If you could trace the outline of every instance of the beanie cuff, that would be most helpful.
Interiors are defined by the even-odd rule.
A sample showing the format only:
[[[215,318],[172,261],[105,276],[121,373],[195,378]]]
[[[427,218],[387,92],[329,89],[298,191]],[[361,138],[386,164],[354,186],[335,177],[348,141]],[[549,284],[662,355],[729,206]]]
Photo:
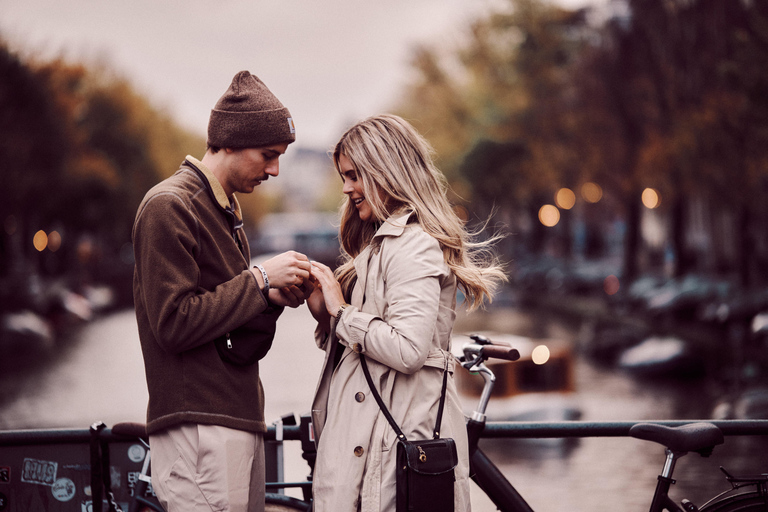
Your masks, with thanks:
[[[273,109],[275,110],[238,112],[213,109],[209,119],[207,145],[222,148],[232,148],[230,149],[260,147],[284,143],[290,144],[295,141],[295,129],[292,118],[287,108]]]

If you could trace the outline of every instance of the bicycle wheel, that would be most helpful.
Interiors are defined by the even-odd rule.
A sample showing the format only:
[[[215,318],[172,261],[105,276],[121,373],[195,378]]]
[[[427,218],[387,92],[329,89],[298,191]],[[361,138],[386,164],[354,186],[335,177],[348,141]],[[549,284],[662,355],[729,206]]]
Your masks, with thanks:
[[[761,494],[757,491],[751,491],[749,492],[727,496],[712,503],[707,504],[701,508],[700,512],[763,512],[768,511],[768,496]]]
[[[265,512],[294,512],[296,511],[307,512],[311,510],[311,505],[304,501],[292,497],[279,494],[267,493],[265,501]]]

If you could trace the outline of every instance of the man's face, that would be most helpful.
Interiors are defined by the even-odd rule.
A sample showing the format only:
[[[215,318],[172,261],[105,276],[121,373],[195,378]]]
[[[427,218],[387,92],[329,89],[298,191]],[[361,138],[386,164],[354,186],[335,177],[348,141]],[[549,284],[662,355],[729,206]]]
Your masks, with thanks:
[[[226,174],[223,180],[222,185],[229,196],[236,192],[247,194],[253,192],[254,188],[271,176],[279,176],[279,158],[287,149],[288,143],[282,143],[258,148],[226,149]]]

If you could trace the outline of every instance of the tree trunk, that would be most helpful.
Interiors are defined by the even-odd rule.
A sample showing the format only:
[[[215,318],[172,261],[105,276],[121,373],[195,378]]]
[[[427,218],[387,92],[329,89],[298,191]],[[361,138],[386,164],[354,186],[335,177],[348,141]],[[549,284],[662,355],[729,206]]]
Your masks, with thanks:
[[[751,274],[750,270],[751,256],[753,254],[749,226],[750,212],[749,208],[746,204],[742,204],[738,211],[736,221],[736,236],[738,251],[736,257],[739,280],[742,286],[746,288],[751,284],[750,280]]]
[[[686,229],[685,214],[686,204],[683,198],[683,194],[678,193],[671,210],[671,230],[672,244],[675,257],[673,269],[673,277],[680,277],[690,270],[691,263],[689,258],[685,240],[685,227]]]
[[[634,281],[638,276],[638,255],[640,247],[640,231],[641,203],[636,199],[640,195],[633,191],[625,201],[627,205],[626,226],[624,245],[623,264],[623,280],[628,284]]]

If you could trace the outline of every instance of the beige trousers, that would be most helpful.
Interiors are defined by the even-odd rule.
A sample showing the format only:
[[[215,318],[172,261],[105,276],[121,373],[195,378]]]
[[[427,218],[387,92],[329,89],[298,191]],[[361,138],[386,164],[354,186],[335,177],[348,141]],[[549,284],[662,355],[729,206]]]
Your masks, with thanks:
[[[183,424],[150,436],[152,484],[160,502],[167,512],[264,512],[265,488],[264,444],[262,435],[213,425]]]

